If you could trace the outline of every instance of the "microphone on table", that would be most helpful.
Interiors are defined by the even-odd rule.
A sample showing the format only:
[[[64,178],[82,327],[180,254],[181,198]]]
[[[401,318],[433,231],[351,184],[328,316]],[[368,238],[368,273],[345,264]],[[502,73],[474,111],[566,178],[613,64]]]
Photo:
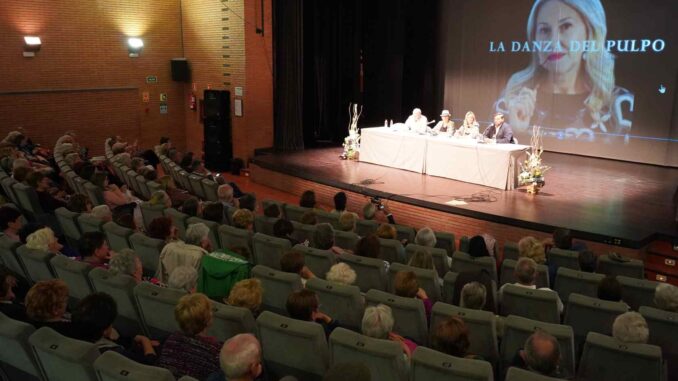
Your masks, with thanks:
[[[436,122],[437,121],[433,120],[428,122],[427,121],[427,125],[428,125],[432,124]]]

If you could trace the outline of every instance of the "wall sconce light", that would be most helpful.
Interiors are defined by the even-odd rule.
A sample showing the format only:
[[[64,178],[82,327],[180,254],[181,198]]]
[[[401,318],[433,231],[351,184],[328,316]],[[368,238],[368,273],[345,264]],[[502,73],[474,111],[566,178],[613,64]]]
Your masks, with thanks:
[[[34,57],[36,52],[40,50],[41,46],[41,41],[40,37],[34,36],[24,36],[24,48],[23,57]]]
[[[129,57],[139,57],[139,53],[140,53],[144,46],[143,40],[139,38],[135,37],[130,37],[127,42],[128,44]]]

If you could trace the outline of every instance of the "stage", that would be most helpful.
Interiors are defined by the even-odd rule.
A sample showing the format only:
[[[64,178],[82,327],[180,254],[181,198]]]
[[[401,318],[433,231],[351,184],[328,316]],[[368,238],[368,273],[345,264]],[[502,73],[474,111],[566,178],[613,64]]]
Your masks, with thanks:
[[[604,244],[632,248],[639,248],[654,240],[678,235],[674,216],[673,196],[678,184],[678,169],[555,153],[544,153],[543,162],[553,167],[546,177],[546,184],[539,195],[530,195],[523,189],[503,191],[478,185],[365,163],[338,159],[341,148],[324,148],[291,153],[262,154],[255,157],[252,164],[266,171],[266,176],[252,176],[255,182],[266,182],[274,173],[303,179],[311,182],[368,196],[378,196],[386,200],[459,216],[548,233],[555,227],[571,228],[579,238]],[[358,200],[352,209],[356,211],[365,200]],[[397,218],[398,209],[391,206]],[[276,183],[266,184],[275,187]]]

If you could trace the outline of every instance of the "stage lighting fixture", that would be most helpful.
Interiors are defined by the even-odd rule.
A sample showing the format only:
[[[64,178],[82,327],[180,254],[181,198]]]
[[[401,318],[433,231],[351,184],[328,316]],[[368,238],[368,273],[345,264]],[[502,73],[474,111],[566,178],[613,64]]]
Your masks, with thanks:
[[[143,40],[139,38],[135,37],[130,37],[127,42],[128,44],[129,57],[139,57],[139,53],[140,53],[144,46]]]
[[[41,46],[41,41],[40,37],[36,36],[24,36],[24,48],[23,57],[34,57],[36,52],[40,50]]]

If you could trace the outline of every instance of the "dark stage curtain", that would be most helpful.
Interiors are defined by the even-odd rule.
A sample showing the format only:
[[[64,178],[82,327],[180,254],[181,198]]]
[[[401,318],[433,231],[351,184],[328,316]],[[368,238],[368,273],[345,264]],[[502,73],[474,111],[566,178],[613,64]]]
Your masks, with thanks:
[[[275,148],[279,150],[298,150],[304,148],[303,131],[304,126],[302,121],[303,113],[303,0],[279,0],[274,2],[274,13],[275,73],[274,102],[274,140]]]

